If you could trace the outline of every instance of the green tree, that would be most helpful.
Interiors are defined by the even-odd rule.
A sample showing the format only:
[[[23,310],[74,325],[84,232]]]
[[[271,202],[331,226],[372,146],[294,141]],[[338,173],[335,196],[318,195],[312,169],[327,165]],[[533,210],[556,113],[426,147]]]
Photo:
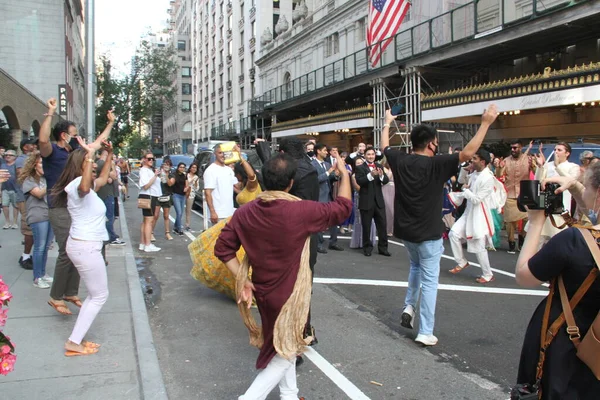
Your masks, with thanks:
[[[127,149],[122,144],[139,143],[140,134],[145,126],[151,123],[151,119],[153,115],[175,106],[176,102],[177,86],[172,84],[178,72],[178,64],[176,60],[176,50],[172,47],[159,48],[152,45],[144,40],[133,56],[130,73],[124,77],[115,76],[110,60],[105,56],[100,57],[97,73],[97,93],[98,101],[96,127],[98,134],[107,124],[106,113],[113,107],[116,118],[115,126],[111,137],[116,149]],[[150,148],[149,138],[145,148]]]
[[[151,148],[150,138],[146,136],[142,136],[139,132],[135,132],[127,137],[126,142],[123,142],[124,146],[123,146],[127,153],[126,156],[129,158],[140,158],[145,154],[143,153],[147,151]]]

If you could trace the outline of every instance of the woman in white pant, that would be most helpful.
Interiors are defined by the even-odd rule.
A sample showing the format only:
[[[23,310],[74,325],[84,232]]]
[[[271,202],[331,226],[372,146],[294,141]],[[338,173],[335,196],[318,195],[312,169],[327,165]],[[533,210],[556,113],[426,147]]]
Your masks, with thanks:
[[[72,222],[66,246],[67,254],[77,269],[88,291],[88,295],[83,304],[71,335],[65,344],[65,356],[77,356],[97,353],[100,346],[95,343],[83,340],[94,320],[108,297],[106,266],[101,252],[103,243],[109,239],[105,223],[106,208],[103,202],[95,192],[107,183],[112,163],[105,163],[99,177],[96,178],[95,150],[88,147],[78,136],[81,147],[70,154],[64,170],[53,189],[55,204],[62,206],[66,205],[71,216]],[[112,155],[112,144],[103,141],[104,146],[108,152],[108,160]]]

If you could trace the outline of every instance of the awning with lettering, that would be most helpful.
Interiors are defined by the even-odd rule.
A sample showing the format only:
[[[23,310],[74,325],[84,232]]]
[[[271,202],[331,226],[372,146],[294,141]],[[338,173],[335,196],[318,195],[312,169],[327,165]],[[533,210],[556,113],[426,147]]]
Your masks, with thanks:
[[[430,109],[422,111],[422,122],[429,122],[476,116],[480,116],[490,103],[496,104],[500,112],[520,111],[524,110],[563,106],[586,102],[600,101],[600,85],[589,86],[567,89],[557,91],[519,96],[514,97],[460,105]]]

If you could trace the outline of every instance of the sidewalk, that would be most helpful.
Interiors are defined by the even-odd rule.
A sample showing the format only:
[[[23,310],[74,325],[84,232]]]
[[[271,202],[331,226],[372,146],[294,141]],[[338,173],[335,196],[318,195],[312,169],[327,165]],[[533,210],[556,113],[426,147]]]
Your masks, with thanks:
[[[102,344],[100,351],[94,355],[68,358],[64,356],[64,344],[74,326],[78,310],[73,304],[68,305],[74,315],[62,316],[46,304],[49,298],[49,291],[32,287],[32,271],[23,270],[17,262],[22,252],[20,230],[0,230],[0,273],[14,296],[9,305],[8,320],[3,330],[12,340],[16,348],[17,360],[14,371],[7,376],[0,376],[0,399],[154,399],[159,400],[168,399],[155,350],[128,231],[126,224],[120,225],[120,221],[126,219],[121,205],[121,219],[115,222],[115,229],[121,228],[123,240],[128,243],[124,247],[107,247],[109,298],[91,328],[86,338]],[[48,257],[47,272],[52,277],[57,253],[57,243]],[[85,287],[82,281],[80,289],[80,296],[82,300],[86,297]]]

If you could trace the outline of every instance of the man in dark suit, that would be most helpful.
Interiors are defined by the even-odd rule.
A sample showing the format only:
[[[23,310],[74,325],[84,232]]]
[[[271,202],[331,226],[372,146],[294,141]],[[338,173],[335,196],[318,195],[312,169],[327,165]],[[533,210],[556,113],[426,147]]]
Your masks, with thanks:
[[[377,231],[378,239],[378,248],[379,254],[389,257],[385,207],[382,186],[388,183],[389,179],[383,170],[383,166],[379,163],[375,163],[376,153],[374,148],[370,147],[365,150],[365,157],[367,162],[357,167],[355,171],[356,182],[360,186],[358,207],[360,211],[362,227],[363,243],[363,251],[365,256],[371,256],[373,247],[373,243],[370,242],[372,221],[374,218]]]
[[[312,164],[317,171],[319,184],[319,201],[324,203],[333,201],[333,183],[339,179],[337,168],[324,160],[328,157],[328,151],[327,146],[321,143],[317,143],[315,146],[315,158],[312,162]],[[337,244],[337,226],[333,226],[329,228],[330,239],[328,248],[332,250],[341,251],[344,249]],[[317,251],[320,253],[327,253],[327,251],[324,247],[324,240],[323,233],[319,233],[319,246]]]

